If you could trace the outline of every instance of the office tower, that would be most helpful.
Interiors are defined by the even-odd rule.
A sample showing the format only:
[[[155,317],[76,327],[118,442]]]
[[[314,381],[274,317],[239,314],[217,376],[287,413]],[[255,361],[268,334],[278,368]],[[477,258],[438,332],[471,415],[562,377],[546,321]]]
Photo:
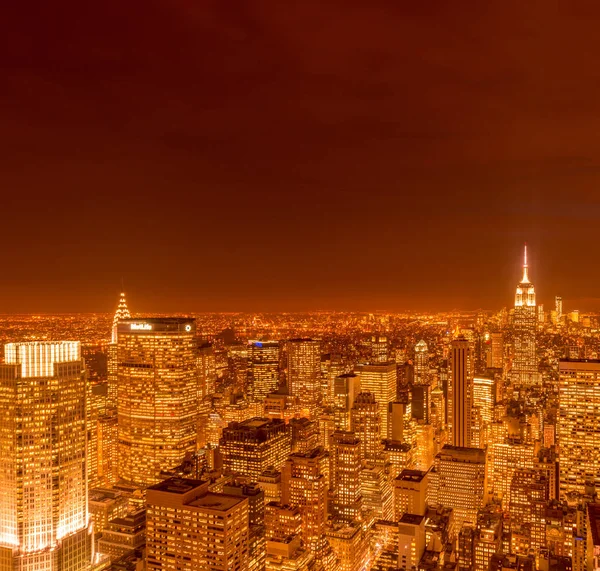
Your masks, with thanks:
[[[232,390],[244,394],[250,399],[252,397],[249,383],[250,379],[249,368],[249,348],[247,344],[235,342],[226,346],[227,358],[227,374],[232,383]]]
[[[545,546],[546,530],[545,510],[548,497],[548,482],[543,474],[534,469],[516,469],[513,475],[510,488],[509,514],[511,530],[511,534],[515,536],[524,535],[527,539],[527,546],[537,555],[540,549]],[[513,550],[514,553],[520,554],[517,544]],[[527,554],[528,550],[522,553]]]
[[[266,560],[266,571],[303,571],[315,563],[313,553],[301,546],[302,517],[298,507],[285,506],[276,502],[269,502],[265,507],[265,514]]]
[[[138,486],[148,486],[161,480],[160,471],[178,466],[186,454],[196,452],[196,442],[198,406],[195,320],[186,318],[122,319],[118,324],[118,403],[119,475],[123,480]]]
[[[556,295],[555,300],[556,323],[559,327],[561,325],[563,316],[563,303],[562,298],[561,296],[557,296]]]
[[[249,391],[255,401],[261,401],[265,399],[268,394],[276,392],[279,388],[280,370],[280,345],[278,341],[252,341],[249,345]]]
[[[350,523],[342,522],[334,522],[326,529],[326,536],[329,543],[339,562],[339,571],[363,571],[368,568],[369,556],[369,542],[363,526],[357,522]]]
[[[512,438],[505,438],[499,441],[492,439],[488,446],[487,466],[488,476],[487,480],[489,492],[498,500],[502,502],[503,509],[507,509],[509,500],[510,488],[515,469],[532,469],[534,466],[534,445]]]
[[[390,478],[395,478],[403,469],[412,467],[413,461],[413,440],[410,428],[411,420],[411,408],[409,403],[393,402],[388,406],[391,431],[390,438],[384,440],[384,451],[389,459],[391,467]]]
[[[362,503],[360,474],[361,468],[361,450],[360,441],[353,432],[347,432],[335,431],[331,438],[330,457],[331,461],[330,476],[331,500],[331,511],[335,518],[344,521],[352,521],[358,519],[361,511]]]
[[[302,517],[302,534],[303,542],[310,550],[318,561],[322,562],[327,556],[329,547],[324,535],[328,511],[327,491],[328,487],[327,477],[323,473],[323,463],[328,460],[326,453],[319,448],[308,454],[295,453],[290,455],[286,461],[282,470],[282,504],[298,507]]]
[[[348,373],[337,376],[334,380],[333,408],[334,412],[334,417],[336,429],[346,431],[350,430],[350,420],[351,412],[356,396],[360,390],[360,377],[354,373]]]
[[[319,435],[318,424],[316,421],[312,421],[304,417],[290,419],[289,426],[291,433],[291,452],[300,452],[304,453],[309,452],[319,445]]]
[[[101,533],[112,519],[124,516],[128,510],[128,498],[124,493],[116,490],[104,488],[98,488],[90,490],[88,498],[88,511],[93,524],[93,529],[95,534]]]
[[[483,448],[487,444],[488,438],[488,430],[493,418],[493,408],[496,403],[496,383],[495,379],[477,376],[476,375],[473,380],[472,443],[473,447]]]
[[[253,418],[240,423],[234,422],[224,429],[220,441],[220,449],[223,460],[224,473],[245,475],[252,481],[256,481],[263,472],[271,468],[280,469],[291,451],[291,438],[288,428],[282,420],[277,419]]]
[[[419,471],[421,470],[404,469],[395,479],[393,483],[394,487],[394,519],[399,520],[403,513],[407,513],[421,515],[426,515],[429,478],[429,472]]]
[[[396,365],[392,363],[390,364],[366,365],[359,365],[356,369],[360,377],[361,392],[369,392],[373,394],[379,406],[382,417],[383,436],[389,436],[391,428],[389,419],[388,404],[396,400],[397,386],[396,388],[397,380]]]
[[[146,566],[149,571],[195,571],[201,569],[209,571],[247,571],[249,567],[248,555],[249,545],[249,529],[248,498],[209,492],[207,483],[191,479],[171,478],[147,489],[147,522],[146,535],[147,555]]]
[[[130,513],[126,513],[114,518],[107,524],[102,536],[98,542],[97,549],[100,553],[107,556],[113,561],[133,550],[143,548],[146,542],[146,510],[142,508]]]
[[[360,471],[360,486],[362,498],[362,520],[366,522],[381,519],[390,520],[393,516],[393,493],[390,478],[391,464],[385,460],[379,461],[366,461]]]
[[[485,508],[478,513],[474,550],[474,571],[488,571],[492,556],[501,553],[502,547],[503,523],[503,512],[492,505]]]
[[[469,342],[463,336],[452,341],[451,348],[451,374],[448,401],[449,410],[450,440],[453,446],[462,447],[470,447],[472,434],[471,418],[473,403],[473,364],[472,353]]]
[[[398,523],[398,568],[406,570],[417,569],[422,556],[425,550],[426,542],[425,525],[425,517],[421,515],[404,513]]]
[[[475,523],[478,509],[484,505],[486,497],[486,454],[484,450],[446,445],[436,456],[435,465],[437,476],[437,502],[442,505],[453,509],[456,528],[460,529],[465,521]]]
[[[420,340],[415,346],[414,375],[414,384],[417,385],[427,384],[429,381],[429,355],[427,343],[423,340]]]
[[[127,305],[125,293],[121,292],[119,302],[113,320],[111,332],[111,341],[108,346],[107,370],[108,374],[108,407],[114,408],[117,404],[118,388],[117,346],[118,324],[121,320],[130,319],[131,315]]]
[[[503,341],[503,334],[500,332],[494,332],[489,335],[487,350],[486,363],[487,368],[502,369],[504,364],[503,357],[504,350]]]
[[[382,441],[382,436],[381,415],[378,404],[375,399],[373,393],[360,393],[355,400],[351,412],[351,417],[350,430],[356,434],[360,441],[361,455],[363,460],[368,461],[381,460],[383,448]]]
[[[321,354],[320,341],[312,339],[291,339],[288,344],[288,358],[287,379],[289,394],[298,400],[299,404],[312,415],[316,414],[316,409],[321,397]]]
[[[557,419],[557,435],[560,448],[560,496],[572,491],[583,493],[588,482],[600,489],[600,420],[600,361],[584,360],[579,361],[561,360],[559,364],[559,415]]]
[[[410,392],[411,394],[411,406],[412,418],[423,423],[427,424],[430,422],[431,406],[431,384],[412,385]]]
[[[0,568],[4,570],[69,571],[88,570],[91,562],[91,536],[88,527],[86,475],[86,375],[78,341],[50,342],[8,343],[5,347],[5,363],[0,365],[0,525]]]
[[[459,532],[458,539],[458,567],[459,571],[473,571],[475,560],[475,539],[476,533],[475,524],[469,522],[465,522]]]
[[[537,323],[535,290],[533,284],[529,281],[528,274],[527,247],[525,246],[524,254],[523,273],[522,279],[516,290],[513,324],[513,357],[511,373],[511,381],[517,388],[539,384],[542,380],[538,370],[538,361],[536,353],[536,339]]]
[[[385,363],[389,361],[388,352],[388,340],[386,336],[378,334],[373,334],[370,339],[371,357],[371,363]]]

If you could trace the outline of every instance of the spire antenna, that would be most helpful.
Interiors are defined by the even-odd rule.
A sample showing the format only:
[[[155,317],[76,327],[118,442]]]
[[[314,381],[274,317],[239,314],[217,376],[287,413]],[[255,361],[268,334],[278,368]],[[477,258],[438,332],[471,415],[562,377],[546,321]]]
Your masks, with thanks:
[[[527,244],[525,241],[524,248],[523,269],[523,276],[522,283],[529,283],[528,274],[528,269],[527,248]]]

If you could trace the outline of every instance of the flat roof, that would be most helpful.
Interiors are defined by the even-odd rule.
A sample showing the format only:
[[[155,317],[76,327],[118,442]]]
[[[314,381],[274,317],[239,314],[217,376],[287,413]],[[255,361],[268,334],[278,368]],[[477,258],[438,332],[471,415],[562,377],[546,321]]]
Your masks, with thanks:
[[[148,488],[150,490],[173,493],[176,494],[184,494],[204,484],[204,482],[200,480],[179,478],[170,478]]]
[[[209,492],[204,496],[194,500],[189,504],[190,506],[206,508],[219,511],[227,511],[244,501],[244,497]]]
[[[404,513],[398,522],[401,523],[415,525],[420,525],[423,520],[425,516],[420,515],[416,514]]]
[[[415,482],[417,483],[422,481],[425,476],[426,476],[427,472],[421,471],[419,470],[403,469],[401,473],[396,477],[396,480]]]

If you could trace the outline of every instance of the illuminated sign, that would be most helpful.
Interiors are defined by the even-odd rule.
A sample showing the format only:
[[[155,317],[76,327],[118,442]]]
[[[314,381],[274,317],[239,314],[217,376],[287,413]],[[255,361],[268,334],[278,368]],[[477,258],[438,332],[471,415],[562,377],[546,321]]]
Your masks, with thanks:
[[[188,325],[185,325],[185,331],[189,332],[190,330],[191,332],[192,326],[190,324],[186,324]]]
[[[147,331],[148,330],[152,330],[152,325],[147,323],[131,323],[130,325],[130,329],[133,330],[143,330]]]

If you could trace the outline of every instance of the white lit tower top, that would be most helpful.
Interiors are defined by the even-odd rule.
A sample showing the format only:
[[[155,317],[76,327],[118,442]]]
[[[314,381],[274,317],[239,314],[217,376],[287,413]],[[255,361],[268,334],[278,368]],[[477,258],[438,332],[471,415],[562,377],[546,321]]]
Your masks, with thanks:
[[[515,307],[536,307],[536,301],[534,285],[530,281],[528,275],[527,243],[524,247],[523,270],[523,277],[516,290],[515,301]]]
[[[125,293],[121,291],[119,301],[117,309],[114,316],[112,330],[112,336],[111,341],[116,344],[117,338],[117,326],[119,321],[126,319],[131,318],[131,315],[127,305]]]

